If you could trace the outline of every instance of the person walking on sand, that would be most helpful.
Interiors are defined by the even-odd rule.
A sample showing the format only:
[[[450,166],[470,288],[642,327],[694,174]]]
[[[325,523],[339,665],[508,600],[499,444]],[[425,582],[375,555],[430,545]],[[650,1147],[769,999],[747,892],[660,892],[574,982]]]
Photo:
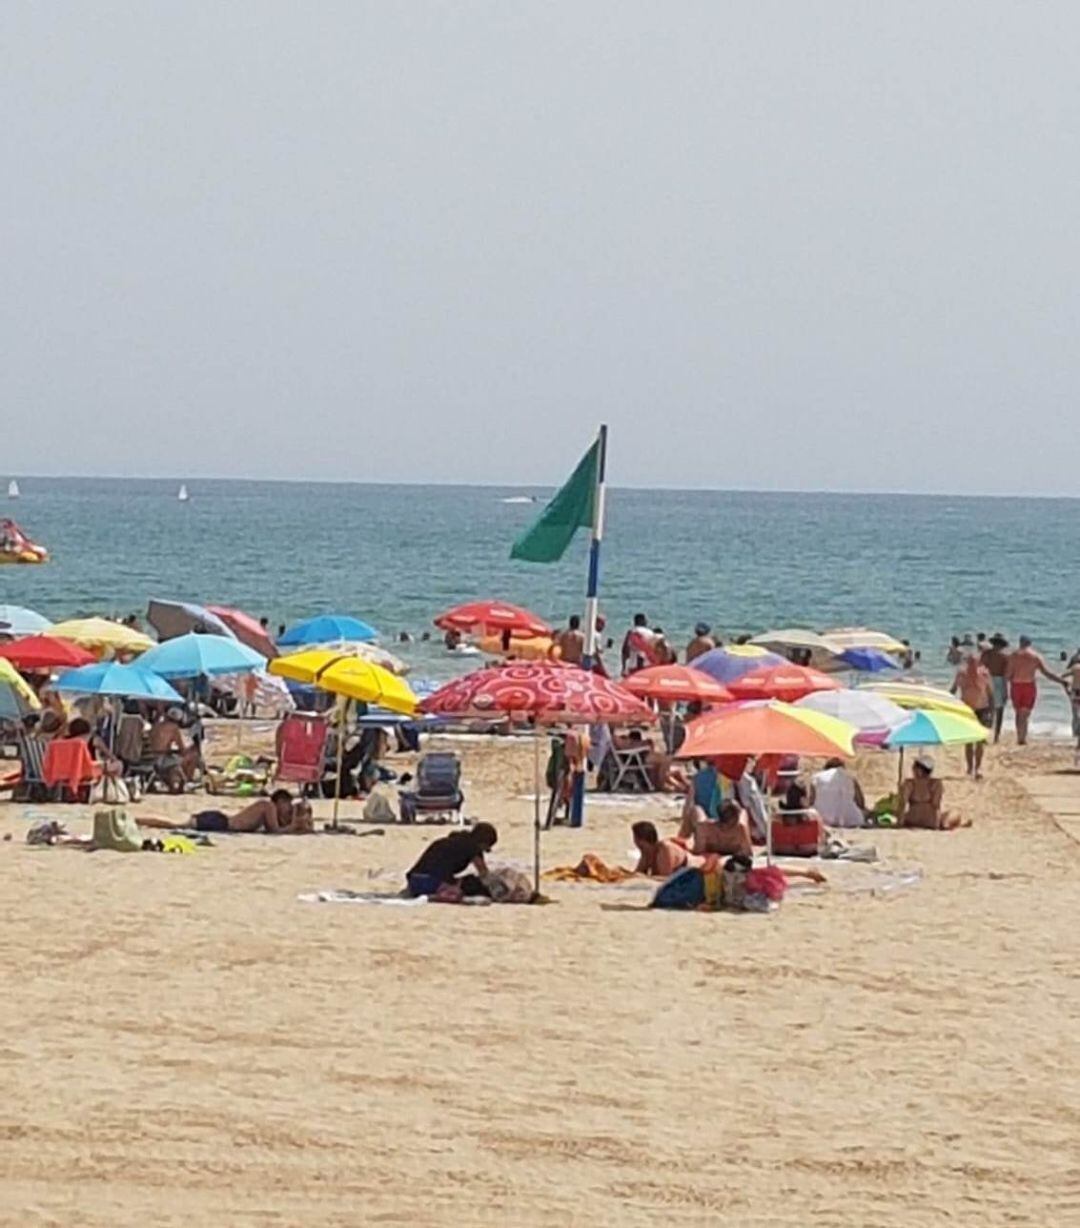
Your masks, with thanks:
[[[994,743],[999,743],[1008,695],[1008,688],[1006,676],[1009,656],[1007,650],[1009,641],[998,631],[989,640],[981,655],[982,662],[990,674],[992,694]]]
[[[1064,684],[1070,700],[1072,723],[1072,733],[1076,741],[1076,747],[1074,753],[1074,768],[1080,768],[1080,651],[1076,651],[1069,660],[1064,673]]]
[[[1033,648],[1031,639],[1027,635],[1019,637],[1019,648],[1009,656],[1006,674],[1010,689],[1010,695],[1014,709],[1018,745],[1026,745],[1031,715],[1037,701],[1037,675],[1041,674],[1053,681],[1066,685],[1065,680],[1049,670],[1040,654]]]
[[[972,652],[965,658],[964,663],[957,672],[951,687],[952,694],[957,694],[963,702],[973,709],[979,722],[988,729],[992,727],[994,716],[993,691],[991,675],[977,653]],[[981,768],[986,742],[965,744],[965,757],[968,775],[977,780],[981,779]]]

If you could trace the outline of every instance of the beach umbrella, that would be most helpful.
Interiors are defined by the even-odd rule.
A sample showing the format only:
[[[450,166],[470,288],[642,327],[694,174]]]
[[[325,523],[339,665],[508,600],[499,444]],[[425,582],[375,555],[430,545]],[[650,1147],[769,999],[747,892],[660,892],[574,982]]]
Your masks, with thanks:
[[[833,678],[817,670],[788,663],[777,666],[771,666],[750,671],[726,685],[736,700],[775,699],[793,702],[817,691],[831,691],[840,689],[840,684]]]
[[[975,719],[975,712],[955,695],[942,689],[909,681],[882,681],[860,685],[859,690],[883,695],[904,709],[924,709],[951,712],[958,716]]]
[[[238,700],[270,711],[276,718],[295,710],[296,704],[286,684],[281,678],[270,675],[266,670],[260,669],[246,674],[222,675],[215,676],[215,686],[234,696]]]
[[[241,610],[225,606],[209,605],[206,609],[221,621],[241,642],[270,660],[279,654],[273,638],[257,619]]]
[[[120,664],[114,661],[89,664],[66,672],[59,677],[54,687],[57,691],[86,695],[113,696],[153,702],[183,703],[183,699],[165,679],[145,667],[141,661],[136,664]]]
[[[146,653],[140,662],[142,666],[165,678],[183,678],[243,673],[266,667],[266,659],[234,638],[191,632],[160,644]]]
[[[330,614],[316,616],[291,625],[278,641],[279,648],[372,641],[377,638],[377,631],[367,623],[354,617]]]
[[[797,701],[794,706],[807,710],[812,710],[845,722],[857,728],[856,743],[868,745],[880,744],[893,729],[910,719],[910,713],[883,695],[864,690],[841,689],[815,692]]]
[[[25,715],[40,709],[41,704],[32,688],[9,661],[0,658],[0,719],[12,721],[21,720]]]
[[[750,640],[750,644],[782,651],[792,649],[808,650],[813,653],[834,656],[842,649],[828,638],[813,631],[794,628],[786,628],[761,633]]]
[[[466,635],[509,635],[514,638],[525,639],[536,637],[550,637],[554,631],[543,619],[524,608],[507,603],[489,600],[463,604],[450,609],[437,616],[434,621],[435,626],[444,631],[454,630]]]
[[[758,756],[766,754],[826,757],[853,755],[853,738],[857,731],[853,725],[824,714],[778,701],[735,705],[705,714],[687,724],[685,741],[675,757],[682,759],[710,759],[725,755]]]
[[[788,664],[784,657],[768,651],[760,645],[746,644],[713,649],[695,658],[692,667],[707,674],[715,680],[726,686],[752,670]]]
[[[20,606],[8,604],[0,604],[0,635],[19,637],[38,633],[52,627],[51,621],[33,610]]]
[[[978,720],[947,711],[928,709],[910,711],[908,721],[891,732],[884,744],[887,749],[899,749],[898,784],[902,782],[903,776],[904,750],[909,747],[918,747],[972,744],[987,741],[987,730]]]
[[[896,660],[890,655],[878,648],[847,648],[835,658],[835,665],[858,672],[875,673],[897,670],[899,666]]]
[[[206,607],[193,603],[151,599],[148,604],[147,619],[158,634],[159,640],[163,642],[191,633],[210,634],[233,639],[233,632],[221,618]]]
[[[907,645],[886,633],[863,627],[832,628],[823,633],[825,638],[836,647],[839,652],[851,648],[876,648],[886,653],[903,654],[907,652]]]
[[[52,625],[44,634],[69,641],[96,652],[109,651],[135,654],[144,652],[153,647],[155,643],[151,638],[136,630],[114,621],[98,617],[70,620]]]
[[[9,644],[0,645],[0,656],[22,670],[44,670],[58,668],[72,668],[92,663],[96,659],[92,653],[69,641],[40,634],[19,639]]]
[[[621,686],[632,694],[661,702],[698,702],[704,705],[714,705],[732,702],[734,697],[727,687],[693,666],[667,664],[654,666],[637,671],[622,681]]]
[[[411,715],[416,711],[417,697],[402,678],[379,666],[356,656],[323,649],[315,649],[274,659],[267,667],[272,675],[315,687],[336,695],[339,700],[339,725],[337,743],[337,769],[332,827],[337,828],[346,719],[350,700],[379,705],[395,712]]]
[[[420,712],[431,715],[488,720],[501,717],[513,721],[532,720],[534,728],[534,886],[539,891],[541,814],[540,803],[540,727],[545,724],[638,724],[655,722],[655,714],[638,698],[619,685],[591,672],[553,662],[515,663],[480,670],[448,683],[419,703]]]

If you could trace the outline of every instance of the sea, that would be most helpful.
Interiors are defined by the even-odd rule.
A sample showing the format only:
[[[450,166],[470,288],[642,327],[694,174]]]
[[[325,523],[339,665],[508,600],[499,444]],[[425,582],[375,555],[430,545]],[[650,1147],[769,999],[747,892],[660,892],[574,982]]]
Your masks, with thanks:
[[[52,554],[49,564],[37,567],[0,566],[0,602],[29,606],[52,618],[91,614],[145,614],[148,597],[237,606],[277,626],[317,612],[353,613],[377,626],[384,644],[411,662],[418,676],[442,679],[464,667],[437,642],[418,642],[440,610],[466,599],[496,597],[525,605],[557,624],[582,607],[588,545],[584,531],[557,565],[511,562],[510,543],[538,514],[552,491],[533,488],[188,480],[189,501],[177,500],[180,480],[86,479],[17,476],[22,494],[0,508]],[[952,677],[944,658],[951,634],[1001,631],[1011,640],[1029,633],[1052,665],[1080,643],[1073,564],[1080,538],[1080,500],[1064,499],[625,489],[609,489],[607,527],[602,551],[601,606],[616,639],[639,609],[681,646],[700,619],[726,637],[778,627],[872,626],[909,640],[921,653],[920,670],[931,679]],[[1044,732],[1068,721],[1064,698],[1047,685],[1036,717]],[[404,630],[414,642],[397,643]]]

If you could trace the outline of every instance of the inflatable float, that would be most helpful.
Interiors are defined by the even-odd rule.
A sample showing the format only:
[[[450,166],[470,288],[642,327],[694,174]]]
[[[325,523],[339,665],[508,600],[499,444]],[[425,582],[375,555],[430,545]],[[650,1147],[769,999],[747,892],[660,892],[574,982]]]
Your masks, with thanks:
[[[48,561],[48,551],[43,547],[31,541],[16,523],[10,519],[0,519],[0,564],[39,564]]]

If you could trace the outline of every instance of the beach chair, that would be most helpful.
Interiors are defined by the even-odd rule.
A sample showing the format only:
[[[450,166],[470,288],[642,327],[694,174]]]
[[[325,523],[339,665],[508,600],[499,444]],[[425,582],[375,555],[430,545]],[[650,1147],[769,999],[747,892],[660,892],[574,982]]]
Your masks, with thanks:
[[[50,800],[52,791],[46,783],[43,772],[46,744],[36,738],[21,737],[20,742],[20,751],[19,756],[22,768],[21,778],[13,788],[12,800],[22,802],[44,802]]]
[[[41,772],[47,787],[54,791],[59,800],[85,801],[89,799],[90,787],[101,776],[101,766],[93,760],[86,742],[79,738],[55,739],[47,745]]]
[[[401,791],[399,797],[402,822],[414,823],[419,815],[449,818],[458,823],[464,823],[462,809],[464,798],[460,788],[461,764],[456,754],[449,752],[431,752],[421,757],[417,766],[415,791]]]
[[[277,780],[299,784],[303,786],[315,786],[322,780],[328,728],[326,720],[320,717],[295,713],[286,716],[280,724],[276,738],[277,762],[275,774]]]
[[[129,713],[121,716],[118,722],[115,746],[115,753],[124,766],[124,779],[135,786],[137,792],[152,792],[159,779],[157,768],[157,758],[149,748],[145,730],[145,722],[141,716]]]

